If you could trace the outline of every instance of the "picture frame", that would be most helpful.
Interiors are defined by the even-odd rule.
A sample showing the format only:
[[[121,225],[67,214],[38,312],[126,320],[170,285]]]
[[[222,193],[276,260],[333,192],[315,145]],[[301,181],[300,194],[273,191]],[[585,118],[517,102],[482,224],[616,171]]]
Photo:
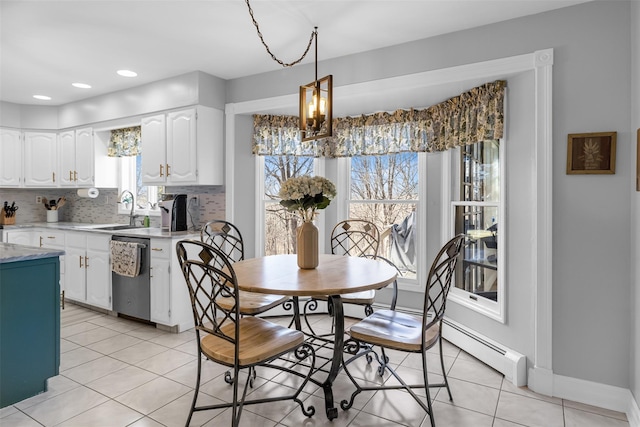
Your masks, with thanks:
[[[568,134],[567,157],[567,164],[566,173],[570,175],[573,174],[615,174],[616,146],[617,132],[601,132],[597,133],[588,133]]]

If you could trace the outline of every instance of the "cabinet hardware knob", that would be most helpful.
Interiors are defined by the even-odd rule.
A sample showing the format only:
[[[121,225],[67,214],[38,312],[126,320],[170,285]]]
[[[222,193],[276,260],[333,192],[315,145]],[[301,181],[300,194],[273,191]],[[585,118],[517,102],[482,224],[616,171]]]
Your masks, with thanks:
[[[149,277],[151,278],[155,277],[153,275],[153,267],[150,267],[149,269],[149,273],[150,273]]]
[[[84,257],[85,259],[85,268],[88,268],[89,267],[88,263],[88,259],[90,259],[86,256]]]
[[[160,177],[164,176],[163,173],[163,165],[161,164],[159,165],[160,169]]]
[[[55,172],[52,172],[52,181],[55,182],[56,182],[55,177]]]
[[[166,176],[169,177],[170,175],[170,165],[166,164]]]
[[[81,256],[79,256],[79,267],[82,268],[83,266],[82,261],[83,257]]]
[[[39,247],[42,247],[42,236],[40,236],[39,239]]]
[[[77,176],[77,171],[74,171],[74,181],[78,182],[76,181],[78,181]]]
[[[69,181],[73,181],[73,171],[70,170],[69,173]]]
[[[152,247],[151,250],[156,251],[163,251],[163,250],[162,248],[158,248]]]

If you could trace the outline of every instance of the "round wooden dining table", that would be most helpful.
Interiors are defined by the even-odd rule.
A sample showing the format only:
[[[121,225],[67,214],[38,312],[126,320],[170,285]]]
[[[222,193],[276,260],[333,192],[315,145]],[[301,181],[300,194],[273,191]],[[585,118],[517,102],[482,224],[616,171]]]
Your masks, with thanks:
[[[335,331],[331,366],[326,379],[320,383],[324,391],[326,415],[330,420],[338,417],[338,409],[334,406],[332,385],[340,369],[342,363],[344,339],[344,316],[341,295],[345,294],[382,288],[396,280],[397,270],[387,263],[368,258],[323,254],[319,255],[319,266],[314,269],[302,269],[297,266],[297,255],[274,255],[243,260],[233,264],[239,289],[243,291],[290,296],[294,298],[295,305],[296,327],[300,328],[299,314],[297,297],[314,297],[325,296],[332,307]]]

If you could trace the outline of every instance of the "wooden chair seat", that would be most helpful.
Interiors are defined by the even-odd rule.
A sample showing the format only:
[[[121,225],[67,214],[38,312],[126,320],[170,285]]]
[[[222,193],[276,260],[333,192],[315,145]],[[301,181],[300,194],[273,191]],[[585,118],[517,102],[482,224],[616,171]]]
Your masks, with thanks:
[[[239,291],[239,311],[241,315],[256,315],[262,313],[283,303],[288,299],[288,297],[279,295],[273,295],[257,293],[253,292]],[[216,302],[223,310],[232,310],[235,299],[221,296],[216,298]]]
[[[342,300],[343,304],[348,303],[363,305],[370,305],[374,303],[375,299],[375,290],[370,290],[366,291],[358,292],[346,294],[341,295]],[[328,296],[314,296],[315,299],[324,301],[328,300]]]
[[[250,366],[271,359],[295,349],[304,342],[304,333],[252,316],[239,319],[240,324],[239,341],[239,355],[238,362],[240,367]],[[233,367],[235,344],[215,335],[207,334],[201,341],[202,352],[208,357],[213,360]],[[220,329],[225,335],[234,336],[235,324],[229,323]]]
[[[351,337],[357,340],[388,348],[413,352],[419,352],[422,348],[422,317],[403,313],[391,310],[379,310],[351,327],[350,332]],[[428,348],[435,344],[439,336],[439,322],[431,325],[427,330],[424,336],[425,341],[424,346]]]

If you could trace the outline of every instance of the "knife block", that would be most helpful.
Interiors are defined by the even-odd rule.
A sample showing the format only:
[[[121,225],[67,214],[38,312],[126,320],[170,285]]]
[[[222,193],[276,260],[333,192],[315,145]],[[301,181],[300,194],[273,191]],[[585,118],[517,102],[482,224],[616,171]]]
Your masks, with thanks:
[[[4,209],[3,207],[0,211],[0,224],[5,225],[14,225],[15,223],[16,217],[15,213],[12,217],[7,217]]]

